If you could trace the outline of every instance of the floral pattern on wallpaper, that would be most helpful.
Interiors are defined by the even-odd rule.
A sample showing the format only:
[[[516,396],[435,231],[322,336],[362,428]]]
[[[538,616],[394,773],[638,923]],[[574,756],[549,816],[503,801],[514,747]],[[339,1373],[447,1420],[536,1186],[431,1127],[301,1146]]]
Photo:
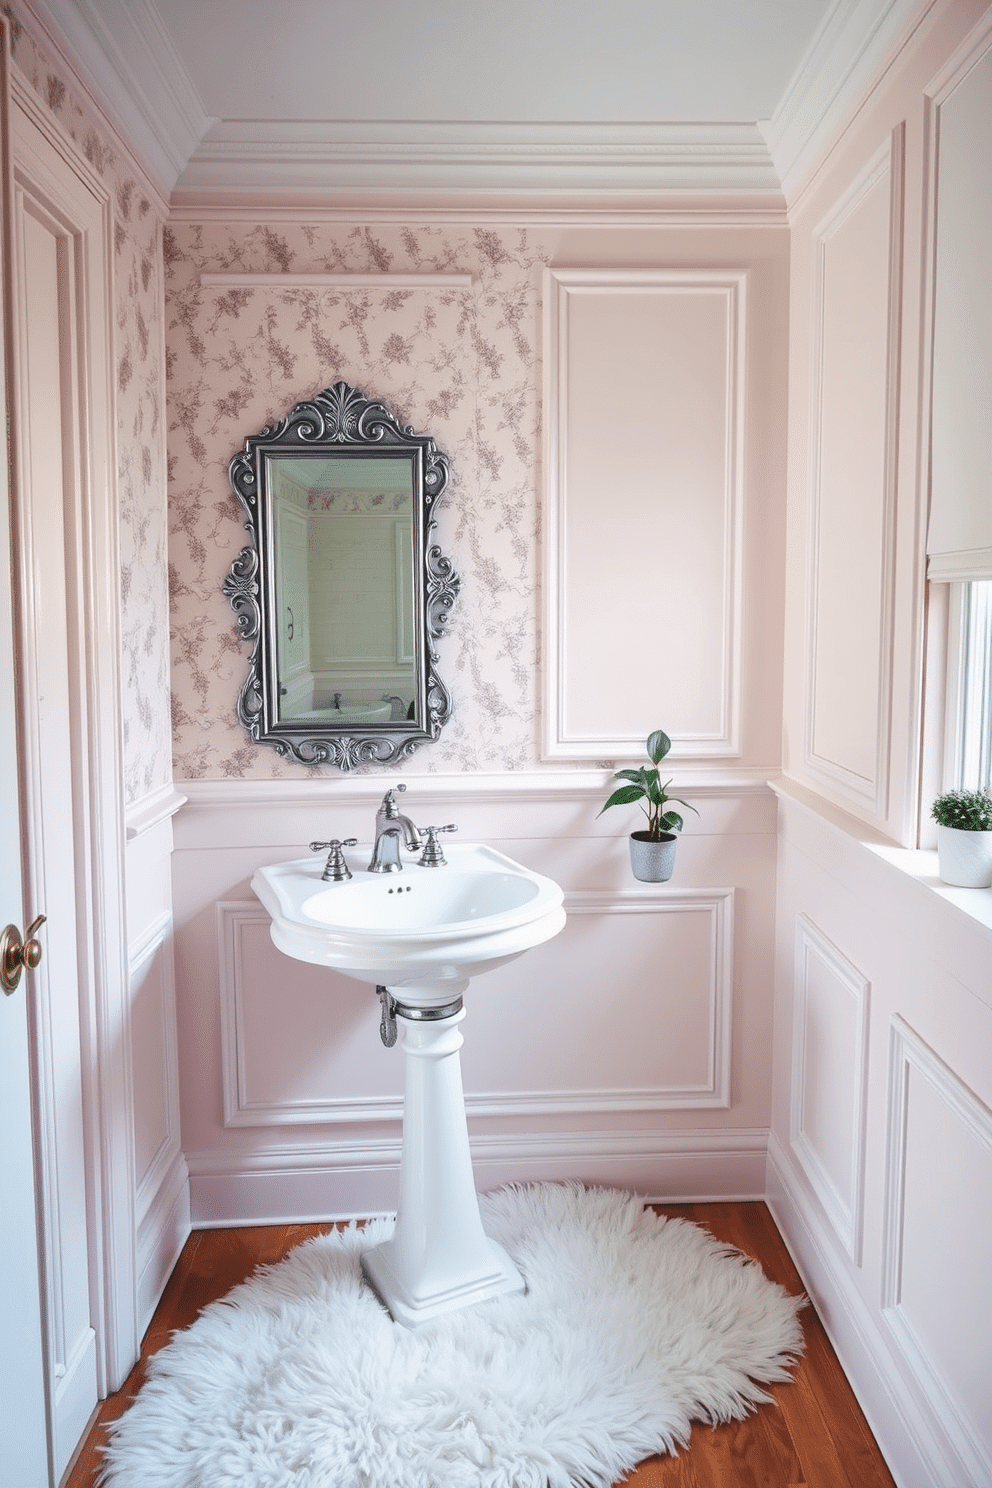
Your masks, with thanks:
[[[235,716],[250,649],[240,638],[221,584],[246,540],[242,510],[228,483],[227,466],[246,438],[314,393],[342,379],[391,407],[403,423],[432,435],[451,461],[451,479],[438,515],[437,540],[461,577],[461,591],[439,648],[439,674],[452,694],[452,717],[438,741],[421,747],[404,765],[404,772],[522,770],[538,765],[539,628],[540,304],[542,253],[528,232],[455,225],[242,224],[174,222],[165,233],[174,756],[178,778],[274,778],[337,773],[332,767],[304,767],[252,742]],[[472,287],[226,287],[201,285],[202,273],[459,272],[473,274]]]
[[[112,193],[114,238],[114,294],[118,481],[121,573],[123,746],[126,804],[132,804],[171,781],[172,767],[169,726],[169,683],[165,424],[164,413],[161,243],[162,209],[127,159],[117,152],[93,114],[75,97],[63,71],[32,34],[30,18],[10,3],[0,7],[10,22],[13,58],[17,68]]]

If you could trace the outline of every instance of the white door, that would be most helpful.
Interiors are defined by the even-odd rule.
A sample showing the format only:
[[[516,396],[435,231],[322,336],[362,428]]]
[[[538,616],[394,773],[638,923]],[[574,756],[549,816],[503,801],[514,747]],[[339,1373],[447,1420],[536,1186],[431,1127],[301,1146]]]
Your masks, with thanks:
[[[28,971],[13,992],[0,991],[0,1187],[4,1211],[4,1252],[0,1275],[0,1461],[6,1479],[22,1488],[45,1488],[49,1481],[29,1069],[27,999],[34,995],[34,976]],[[0,928],[10,922],[21,933],[25,929],[21,885],[21,832],[16,733],[12,598],[10,576],[10,511],[5,421],[0,418],[0,776],[4,809],[0,842]],[[8,116],[7,58],[5,45],[0,50],[0,169],[4,175],[0,195],[7,204],[10,190]],[[0,408],[6,407],[6,358],[3,338],[4,318],[0,316]],[[6,243],[0,243],[5,305],[10,303]]]
[[[21,1488],[42,1488],[49,1483],[48,1470],[29,1070],[27,999],[34,995],[34,974],[27,972],[12,993],[0,993],[0,1193],[3,1197],[3,1262],[0,1273],[0,1471]],[[3,782],[4,821],[0,837],[0,927],[11,923],[21,934],[25,927],[21,898],[20,847],[9,565],[9,499],[5,453],[2,459],[3,500],[0,515],[0,625],[3,643],[0,658],[0,772]]]
[[[44,960],[33,975],[29,1022],[51,1481],[58,1483],[101,1394],[118,1386],[138,1351],[135,1333],[133,1164],[123,911],[123,847],[119,704],[115,689],[120,655],[114,485],[109,266],[112,240],[107,193],[15,75],[10,116],[13,187],[10,206],[11,340],[8,355],[16,479],[13,496],[21,829],[25,906],[46,912]]]
[[[71,425],[53,405],[52,390],[63,386],[68,305],[64,294],[66,238],[20,191],[15,198],[17,312],[25,354],[17,359],[17,398],[25,415],[20,422],[23,483],[19,494],[25,529],[18,574],[30,614],[30,629],[22,625],[22,664],[27,702],[22,723],[28,865],[26,884],[48,913],[46,955],[35,976],[33,1044],[36,1077],[48,1361],[56,1476],[60,1476],[98,1401],[96,1331],[91,1302],[92,1228],[87,1215],[87,1177],[93,1161],[87,1150],[83,1076],[86,1061],[86,1000],[79,973],[84,928],[80,921],[75,865],[79,814],[73,766],[75,747],[70,691],[67,552],[72,551],[72,534],[66,530],[72,504],[64,500],[64,475],[74,464]]]

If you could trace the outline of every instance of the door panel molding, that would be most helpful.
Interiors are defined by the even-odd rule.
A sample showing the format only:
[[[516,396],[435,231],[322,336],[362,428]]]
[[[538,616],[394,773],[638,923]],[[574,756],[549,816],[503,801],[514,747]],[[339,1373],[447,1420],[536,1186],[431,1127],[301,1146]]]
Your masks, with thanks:
[[[119,1387],[137,1354],[133,1129],[126,953],[120,671],[121,657],[113,307],[113,213],[110,193],[14,68],[11,125],[15,187],[14,214],[13,424],[16,480],[15,547],[21,668],[19,703],[25,803],[25,881],[29,897],[39,903],[49,884],[71,883],[77,922],[69,949],[78,975],[80,1144],[84,1157],[89,1306],[98,1393]],[[65,736],[59,749],[40,727],[52,681],[38,654],[40,603],[54,598],[43,582],[53,534],[46,520],[45,500],[64,530]],[[50,234],[59,303],[46,332],[58,358],[56,383],[42,403],[31,391],[24,247],[29,218],[39,244]],[[35,1066],[42,1080],[38,1135],[44,1169],[55,1183],[58,1131],[42,1065]],[[47,425],[61,452],[44,476],[61,482],[63,496],[40,489],[32,463],[32,440],[41,440]],[[61,781],[71,794],[71,818],[57,834],[39,809],[44,784]],[[68,1418],[63,1429],[54,1423],[56,1477],[76,1444]],[[45,1238],[50,1283],[59,1272],[51,1234]],[[66,1337],[64,1367],[79,1357],[78,1339]],[[52,1396],[72,1394],[61,1378]],[[51,921],[46,929],[51,941],[61,930]]]

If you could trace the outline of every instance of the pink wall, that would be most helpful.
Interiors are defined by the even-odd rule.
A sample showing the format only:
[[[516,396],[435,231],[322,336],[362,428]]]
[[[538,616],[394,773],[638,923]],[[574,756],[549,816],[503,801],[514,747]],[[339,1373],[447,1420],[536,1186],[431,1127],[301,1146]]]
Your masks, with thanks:
[[[930,318],[941,97],[979,76],[973,64],[992,55],[992,13],[985,4],[936,5],[805,190],[793,211],[784,770],[780,801],[774,1083],[768,1178],[769,1199],[899,1483],[987,1483],[992,1477],[992,1444],[984,1383],[992,1374],[992,1350],[979,1315],[988,1302],[991,1258],[987,1211],[992,1179],[992,946],[986,891],[946,891],[936,880],[936,854],[912,851],[932,794],[919,780],[939,776],[944,655],[932,645],[924,694],[925,606],[934,636],[943,597],[926,593],[924,551],[928,493]],[[955,350],[966,369],[968,345]]]
[[[439,541],[462,577],[462,591],[441,648],[440,674],[453,694],[453,717],[438,743],[412,756],[409,773],[540,770],[542,508],[541,439],[541,282],[545,263],[617,267],[734,265],[748,281],[746,450],[742,546],[745,713],[741,764],[771,768],[778,763],[787,237],[779,221],[760,227],[568,227],[542,223],[433,222],[225,221],[220,211],[194,222],[187,211],[169,227],[166,243],[175,766],[177,777],[191,779],[299,778],[304,769],[249,743],[234,714],[246,662],[220,585],[244,539],[239,508],[227,482],[226,466],[246,436],[323,386],[342,378],[395,406],[403,420],[432,433],[451,459],[452,479],[439,522]],[[425,272],[454,269],[474,276],[471,289],[322,288],[277,290],[201,287],[200,273]],[[609,568],[592,598],[606,627],[621,623],[624,575]],[[663,720],[666,702],[649,668],[641,678],[649,729]],[[614,490],[600,492],[604,525],[616,516],[624,485],[623,452],[616,449]],[[624,399],[623,385],[602,389],[602,441],[611,442],[611,405]],[[673,552],[665,582],[678,594],[680,563]],[[606,678],[590,678],[609,723]],[[678,648],[676,635],[658,637],[658,648]],[[628,651],[619,644],[612,665],[622,669]]]
[[[765,783],[779,753],[788,236],[777,215],[760,224],[650,220],[642,224],[430,221],[234,220],[184,209],[171,224],[166,240],[176,767],[189,800],[176,820],[175,886],[184,1149],[191,1168],[194,1221],[315,1213],[365,1213],[395,1204],[402,1069],[378,1043],[376,1003],[360,985],[315,975],[271,951],[266,917],[248,887],[255,865],[297,855],[314,835],[367,836],[390,771],[308,771],[248,742],[234,715],[246,659],[220,586],[245,537],[225,468],[247,434],[338,377],[394,404],[403,419],[433,433],[452,460],[452,480],[438,534],[463,583],[442,649],[441,674],[453,691],[453,718],[436,745],[421,749],[403,769],[416,821],[456,821],[464,837],[486,840],[562,883],[570,924],[554,944],[480,980],[466,1021],[465,1078],[479,1184],[565,1176],[628,1185],[646,1193],[753,1194],[762,1188],[769,1087],[775,805]],[[610,775],[598,758],[542,759],[543,620],[542,287],[546,264],[596,267],[734,271],[747,291],[739,367],[740,521],[733,531],[741,657],[716,650],[714,667],[740,666],[741,753],[682,759],[675,768],[699,810],[680,844],[676,881],[660,890],[635,884],[625,841],[637,817],[597,818]],[[208,287],[200,274],[374,272],[470,272],[470,289]],[[614,481],[596,495],[604,527],[620,520],[628,472],[614,427],[626,389],[620,376],[603,386],[601,442],[614,453]],[[609,563],[587,598],[619,636],[610,666],[628,665],[624,567]],[[638,669],[653,728],[667,705],[653,667]],[[609,732],[612,672],[588,678]],[[689,423],[692,385],[665,368]],[[662,628],[649,643],[681,655],[677,628]],[[665,575],[674,596],[687,580],[673,551]],[[724,341],[711,350],[720,386],[728,379]]]

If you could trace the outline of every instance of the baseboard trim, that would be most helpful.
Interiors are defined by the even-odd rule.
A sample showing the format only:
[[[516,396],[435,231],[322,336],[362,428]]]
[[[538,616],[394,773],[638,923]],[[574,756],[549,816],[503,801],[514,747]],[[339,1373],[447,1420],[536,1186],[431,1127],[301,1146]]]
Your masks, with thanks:
[[[960,1485],[964,1488],[979,1488],[925,1397],[913,1388],[893,1351],[891,1339],[880,1318],[859,1290],[852,1265],[817,1214],[813,1200],[805,1193],[775,1132],[768,1136],[766,1200],[835,1351],[899,1488],[916,1488],[923,1483]]]
[[[139,1225],[137,1241],[137,1299],[139,1334],[144,1334],[191,1229],[189,1172],[183,1155],[178,1149]]]
[[[472,1140],[473,1166],[479,1191],[486,1192],[513,1183],[572,1181],[631,1190],[654,1202],[700,1202],[763,1199],[767,1136],[764,1128],[729,1131],[537,1134],[518,1137],[478,1137]],[[400,1155],[399,1138],[368,1141],[344,1141],[319,1147],[286,1147],[248,1151],[205,1151],[188,1153],[192,1228],[353,1219],[395,1211]]]

